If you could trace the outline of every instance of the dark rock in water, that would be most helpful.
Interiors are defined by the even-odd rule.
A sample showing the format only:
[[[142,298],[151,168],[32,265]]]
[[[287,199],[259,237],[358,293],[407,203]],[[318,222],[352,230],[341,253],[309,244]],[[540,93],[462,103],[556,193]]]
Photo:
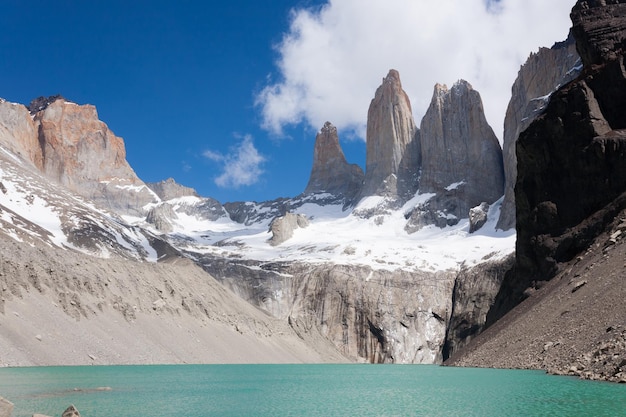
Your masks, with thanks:
[[[79,412],[74,405],[71,405],[63,412],[62,417],[80,417],[80,413]]]
[[[0,417],[11,417],[14,407],[14,406],[11,402],[7,400],[2,397],[0,397]]]
[[[487,221],[488,217],[487,217],[489,209],[489,204],[483,202],[478,206],[470,209],[469,214],[469,218],[470,224],[469,233],[473,233],[482,228]]]
[[[516,142],[520,134],[544,111],[552,93],[560,87],[575,79],[580,73],[582,69],[582,62],[576,51],[576,43],[571,31],[566,41],[557,43],[550,48],[540,48],[537,53],[532,53],[520,69],[517,77],[512,87],[512,96],[507,108],[504,124],[503,152],[505,176],[505,193],[497,228],[503,230],[507,230],[515,227],[515,207],[514,188],[517,177],[517,162],[515,150]]]
[[[507,276],[490,315],[490,321],[500,317],[523,299],[525,291],[532,283],[552,279],[559,264],[570,260],[588,248],[591,243],[626,205],[626,66],[623,46],[626,42],[626,4],[614,1],[579,1],[572,11],[573,30],[578,50],[584,61],[583,75],[553,93],[544,112],[519,137],[516,148],[518,172],[515,190],[517,228],[516,259],[515,272]]]
[[[336,127],[327,121],[317,135],[315,143],[313,165],[309,181],[303,194],[327,193],[337,196],[342,196],[348,204],[352,203],[362,186],[364,178],[364,174],[361,168],[355,164],[349,164],[346,160],[340,145]]]

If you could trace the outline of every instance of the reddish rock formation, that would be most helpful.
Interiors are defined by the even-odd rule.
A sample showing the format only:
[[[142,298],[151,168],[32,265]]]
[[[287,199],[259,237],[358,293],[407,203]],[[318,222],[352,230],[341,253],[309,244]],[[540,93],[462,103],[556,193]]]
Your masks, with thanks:
[[[103,206],[126,212],[140,212],[142,206],[155,200],[155,196],[137,176],[126,160],[125,146],[122,138],[115,136],[103,122],[98,119],[96,108],[91,105],[80,105],[58,98],[51,101],[34,115],[34,121],[38,134],[38,140],[41,150],[42,160],[40,168],[45,175]]]

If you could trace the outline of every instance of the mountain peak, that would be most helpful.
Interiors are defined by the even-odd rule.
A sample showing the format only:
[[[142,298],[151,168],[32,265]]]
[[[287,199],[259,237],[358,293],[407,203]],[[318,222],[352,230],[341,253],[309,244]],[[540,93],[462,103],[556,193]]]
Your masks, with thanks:
[[[402,88],[398,71],[391,69],[377,90],[368,111],[366,139],[367,143],[366,169],[365,182],[361,193],[362,197],[374,195],[398,196],[398,177],[401,170],[401,165],[407,166],[407,171],[419,172],[419,144],[417,138],[418,129],[415,124],[409,99],[407,95]]]
[[[314,148],[314,158],[311,173],[308,184],[305,190],[305,194],[322,193],[328,193],[338,196],[343,196],[348,200],[352,200],[358,192],[362,184],[364,175],[362,170],[357,164],[349,164],[346,160],[340,145],[338,136],[337,129],[332,123],[326,122],[317,135]]]

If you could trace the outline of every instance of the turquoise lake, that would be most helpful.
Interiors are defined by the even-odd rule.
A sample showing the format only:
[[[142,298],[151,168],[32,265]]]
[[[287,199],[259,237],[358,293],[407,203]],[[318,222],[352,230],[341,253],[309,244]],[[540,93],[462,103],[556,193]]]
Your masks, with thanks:
[[[142,416],[407,416],[626,416],[626,385],[586,381],[568,377],[551,376],[538,371],[501,370],[412,365],[343,365],[178,365],[0,368],[0,395],[15,403],[14,417],[30,417],[36,412],[58,417],[69,404],[74,404],[83,417]],[[101,386],[111,390],[97,390]]]

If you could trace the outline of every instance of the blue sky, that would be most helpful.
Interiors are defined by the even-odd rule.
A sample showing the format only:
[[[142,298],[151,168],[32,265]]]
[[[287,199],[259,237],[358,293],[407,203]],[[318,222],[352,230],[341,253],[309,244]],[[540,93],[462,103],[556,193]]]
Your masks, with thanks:
[[[531,52],[566,38],[572,0],[501,0],[496,8],[482,0],[335,0],[328,2],[321,0],[232,0],[228,2],[189,1],[31,1],[7,0],[0,13],[0,97],[25,104],[35,97],[59,94],[74,102],[95,104],[102,120],[125,141],[129,162],[143,181],[158,181],[169,177],[219,201],[264,200],[297,195],[305,188],[311,168],[315,134],[327,119],[337,125],[348,161],[365,165],[364,128],[367,108],[377,86],[391,67],[399,70],[418,122],[427,107],[435,82],[452,84],[461,77],[468,80],[483,95],[487,116],[498,136],[502,138],[501,125],[512,83],[521,64]]]

